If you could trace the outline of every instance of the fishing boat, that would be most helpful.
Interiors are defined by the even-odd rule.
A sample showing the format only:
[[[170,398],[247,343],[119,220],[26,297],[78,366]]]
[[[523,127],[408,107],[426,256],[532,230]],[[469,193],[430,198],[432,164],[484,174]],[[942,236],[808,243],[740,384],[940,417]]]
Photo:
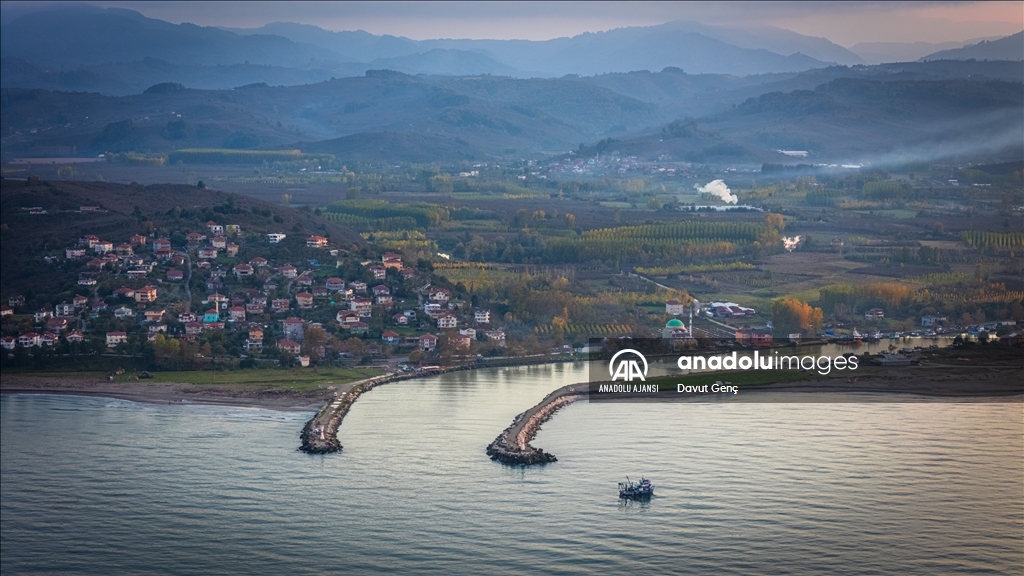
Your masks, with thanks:
[[[839,337],[836,342],[839,345],[858,345],[862,343],[863,337],[856,329],[853,329],[852,334]]]
[[[627,481],[618,483],[619,493],[620,498],[636,499],[649,497],[653,494],[655,487],[648,479],[642,477],[639,483],[632,483],[627,475]]]

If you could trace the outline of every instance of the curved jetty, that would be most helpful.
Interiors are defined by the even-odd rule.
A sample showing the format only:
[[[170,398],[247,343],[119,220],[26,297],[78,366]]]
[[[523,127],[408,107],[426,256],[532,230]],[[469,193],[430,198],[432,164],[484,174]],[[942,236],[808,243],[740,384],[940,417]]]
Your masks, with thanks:
[[[576,383],[556,390],[547,395],[539,404],[516,416],[511,425],[504,430],[492,443],[487,446],[486,452],[492,460],[513,465],[528,465],[541,464],[558,461],[555,456],[538,448],[534,448],[530,444],[542,425],[558,410],[569,403],[586,398],[588,389],[586,383]]]
[[[383,384],[399,381],[438,375],[450,372],[490,367],[517,366],[549,363],[551,358],[517,360],[460,365],[445,368],[435,367],[414,372],[400,373],[390,373],[340,386],[336,397],[305,424],[300,434],[301,443],[299,450],[312,454],[323,454],[341,451],[343,447],[337,439],[337,430],[352,405],[364,393]],[[574,385],[582,394],[586,394],[586,383]],[[528,442],[537,431],[533,430],[524,442]],[[573,387],[566,387],[551,394],[555,394]],[[546,420],[550,414],[536,424]],[[530,410],[536,410],[542,406],[538,406]]]
[[[466,367],[455,367],[448,369],[427,370],[415,373],[390,373],[355,382],[339,389],[338,396],[306,423],[300,434],[301,444],[299,450],[312,454],[323,454],[337,452],[343,448],[337,437],[337,429],[353,404],[364,393],[382,384],[424,376],[440,374],[448,371],[464,369]]]

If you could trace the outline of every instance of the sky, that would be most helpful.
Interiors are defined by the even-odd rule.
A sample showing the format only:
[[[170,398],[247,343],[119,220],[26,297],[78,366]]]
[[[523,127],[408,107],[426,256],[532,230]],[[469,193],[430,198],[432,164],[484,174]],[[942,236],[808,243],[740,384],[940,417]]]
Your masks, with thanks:
[[[846,47],[865,42],[941,42],[1010,35],[1024,29],[1024,2],[570,2],[189,2],[89,1],[84,3],[105,7],[131,8],[147,16],[175,23],[188,22],[200,25],[253,28],[272,22],[296,22],[316,25],[329,30],[363,30],[376,34],[388,34],[416,39],[450,38],[543,40],[628,26],[646,26],[681,19],[732,26],[773,25],[807,35],[826,38]],[[5,23],[14,15],[53,3],[2,1]]]

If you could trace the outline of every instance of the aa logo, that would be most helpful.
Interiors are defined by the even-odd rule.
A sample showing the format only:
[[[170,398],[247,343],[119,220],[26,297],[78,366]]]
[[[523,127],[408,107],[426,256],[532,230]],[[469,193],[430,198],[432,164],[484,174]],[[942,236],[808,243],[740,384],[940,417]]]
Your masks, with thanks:
[[[614,354],[609,363],[609,372],[612,377],[612,381],[622,380],[628,382],[638,379],[644,381],[648,371],[648,364],[645,357],[638,351],[631,349],[623,349]],[[638,362],[637,357],[642,364],[642,371]]]

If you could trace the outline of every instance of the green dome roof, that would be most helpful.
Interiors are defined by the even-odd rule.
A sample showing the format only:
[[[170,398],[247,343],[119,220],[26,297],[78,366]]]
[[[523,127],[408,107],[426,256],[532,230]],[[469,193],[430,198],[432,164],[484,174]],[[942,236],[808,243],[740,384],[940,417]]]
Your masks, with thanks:
[[[666,325],[666,327],[676,328],[679,327],[684,327],[684,323],[678,319],[673,319],[668,321]]]

